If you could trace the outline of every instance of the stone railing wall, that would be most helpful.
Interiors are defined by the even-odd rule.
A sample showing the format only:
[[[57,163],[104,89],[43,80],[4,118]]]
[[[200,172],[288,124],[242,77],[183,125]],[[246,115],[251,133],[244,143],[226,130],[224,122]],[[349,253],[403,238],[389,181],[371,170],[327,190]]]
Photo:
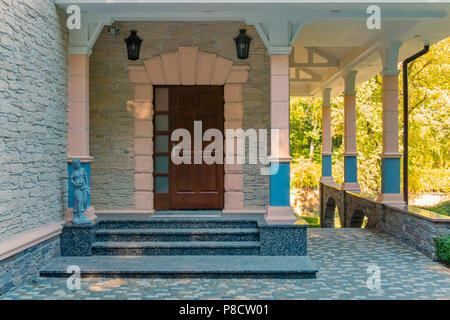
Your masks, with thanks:
[[[367,228],[380,232],[386,233],[418,250],[431,258],[436,259],[433,240],[437,236],[450,235],[450,217],[424,210],[412,207],[398,208],[377,202],[374,197],[368,195],[364,196],[342,190],[338,187],[325,184],[321,184],[320,191],[320,215],[321,227],[334,227],[334,217],[336,208],[337,209],[342,228],[360,228],[363,223],[364,217],[367,217]]]

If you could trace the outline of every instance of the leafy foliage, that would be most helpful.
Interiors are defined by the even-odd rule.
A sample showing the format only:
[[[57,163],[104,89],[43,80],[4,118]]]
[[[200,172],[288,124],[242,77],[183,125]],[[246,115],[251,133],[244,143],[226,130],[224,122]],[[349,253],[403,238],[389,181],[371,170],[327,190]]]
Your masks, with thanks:
[[[450,151],[450,121],[449,114],[450,94],[450,37],[430,48],[429,53],[409,64],[409,191],[414,193],[423,192],[450,192],[450,169],[449,165]],[[357,86],[357,127],[358,165],[358,178],[363,192],[373,193],[380,192],[381,184],[380,155],[382,151],[382,77],[378,75]],[[293,187],[313,188],[318,186],[321,172],[320,164],[321,160],[321,99],[293,98],[291,102],[291,153],[296,160],[291,173]],[[332,121],[333,175],[337,183],[343,183],[343,138],[344,126],[343,95],[332,100]],[[403,151],[402,136],[402,76],[400,73],[399,94],[399,135],[400,151]],[[309,174],[304,170],[320,170]],[[311,181],[317,176],[317,184]]]
[[[435,251],[436,255],[438,258],[438,260],[443,262],[448,266],[450,266],[450,235],[446,235],[448,236],[434,237]]]
[[[321,105],[319,100],[294,98],[291,102],[291,111],[290,109],[291,117],[291,128],[296,128],[290,131],[291,148],[294,158],[299,158],[301,157],[306,158],[312,161],[320,162],[321,134]]]
[[[300,157],[294,160],[291,166],[291,188],[317,189],[319,187],[319,183],[321,176],[321,167],[320,163],[316,162],[312,162],[300,156]]]

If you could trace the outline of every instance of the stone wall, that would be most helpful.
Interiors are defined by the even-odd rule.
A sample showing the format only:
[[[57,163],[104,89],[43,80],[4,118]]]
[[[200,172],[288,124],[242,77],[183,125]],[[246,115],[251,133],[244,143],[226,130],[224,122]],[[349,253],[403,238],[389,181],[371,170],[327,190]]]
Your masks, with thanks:
[[[55,257],[60,255],[60,237],[56,236],[51,239],[42,242],[8,258],[0,261],[0,296],[12,288],[22,285],[26,281],[39,276],[39,270],[50,262]]]
[[[426,255],[436,259],[433,240],[437,236],[450,235],[450,217],[444,216],[416,208],[410,206],[409,210],[397,208],[380,203],[368,198],[331,186],[325,184],[321,184],[321,227],[332,227],[330,220],[332,215],[337,207],[341,221],[341,225],[348,228],[352,227],[361,228],[365,216],[367,219],[367,228],[380,232],[386,233],[401,241],[413,247]]]
[[[213,53],[223,58],[231,60],[235,63],[250,65],[249,81],[243,85],[243,128],[268,128],[270,107],[270,64],[266,48],[254,28],[238,22],[121,22],[114,24],[121,29],[120,37],[109,34],[106,26],[96,41],[90,61],[90,151],[95,160],[91,169],[92,198],[91,202],[96,209],[125,209],[134,208],[134,116],[128,102],[134,100],[133,85],[128,79],[127,72],[129,65],[142,65],[143,61],[168,52],[177,51],[179,46],[198,46],[199,51]],[[265,208],[269,201],[269,177],[259,175],[259,166],[245,165],[243,170],[244,184],[244,208]],[[124,40],[133,29],[138,30],[138,35],[143,39],[140,60],[135,62],[127,60]],[[236,56],[236,50],[233,38],[237,36],[239,28],[247,28],[247,32],[253,39],[251,43],[249,60],[239,60]]]
[[[416,214],[386,206],[380,222],[377,226],[377,230],[389,234],[395,238],[413,247],[428,256],[436,259],[434,243],[433,238],[444,235],[450,235],[450,218],[446,221],[439,221],[439,219],[429,219]]]
[[[67,210],[67,50],[68,35],[65,23],[65,13],[55,5],[53,0],[32,1],[24,0],[0,0],[0,173],[0,241],[22,232],[53,222],[61,220]]]

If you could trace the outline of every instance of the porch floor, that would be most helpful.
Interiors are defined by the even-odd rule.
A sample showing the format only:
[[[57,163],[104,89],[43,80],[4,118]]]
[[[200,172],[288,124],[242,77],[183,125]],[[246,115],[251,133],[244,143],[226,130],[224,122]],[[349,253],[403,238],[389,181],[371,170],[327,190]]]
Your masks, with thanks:
[[[450,299],[450,270],[437,263],[415,250],[386,235],[377,234],[365,229],[308,229],[308,254],[312,261],[320,268],[316,279],[166,279],[90,278],[82,279],[80,290],[67,290],[66,278],[39,278],[3,295],[0,299]],[[381,290],[368,290],[366,283],[370,274],[366,272],[369,265],[376,265],[380,268]]]

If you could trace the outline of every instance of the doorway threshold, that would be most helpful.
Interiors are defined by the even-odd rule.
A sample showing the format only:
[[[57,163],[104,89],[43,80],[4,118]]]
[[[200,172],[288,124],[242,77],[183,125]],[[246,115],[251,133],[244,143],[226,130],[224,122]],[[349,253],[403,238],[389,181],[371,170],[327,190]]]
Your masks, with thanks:
[[[169,218],[174,218],[179,217],[183,218],[187,217],[192,218],[197,217],[195,218],[210,217],[220,217],[221,213],[221,210],[157,210],[153,216],[155,217],[166,218],[171,217]]]

